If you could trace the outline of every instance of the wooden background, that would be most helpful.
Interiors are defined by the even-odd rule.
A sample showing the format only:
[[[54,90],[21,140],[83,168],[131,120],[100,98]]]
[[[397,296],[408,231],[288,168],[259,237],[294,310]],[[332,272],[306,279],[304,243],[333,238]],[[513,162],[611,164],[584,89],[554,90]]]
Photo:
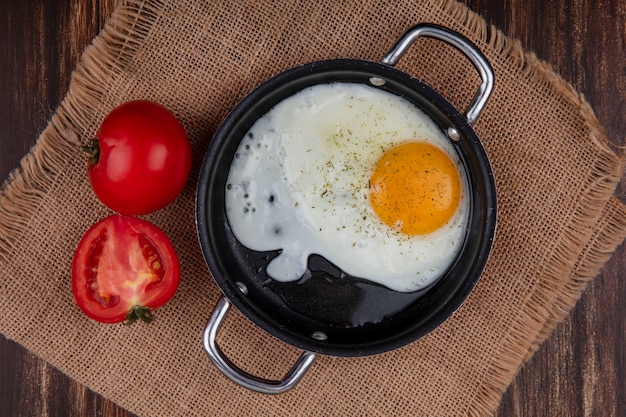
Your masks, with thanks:
[[[521,371],[506,392],[495,416],[501,417],[530,416],[626,416],[626,247],[622,244],[601,273],[589,286],[572,312]],[[1,0],[0,9],[0,168],[0,182],[18,165],[21,157],[27,153],[66,93],[71,73],[84,48],[99,31],[119,0],[32,0],[27,3]],[[521,40],[525,50],[534,51],[587,98],[612,142],[626,146],[626,0],[572,0],[550,1],[500,0],[464,0],[465,4],[510,36]],[[127,412],[73,381],[15,343],[0,335],[0,416],[131,416]],[[626,180],[618,192],[626,202]]]

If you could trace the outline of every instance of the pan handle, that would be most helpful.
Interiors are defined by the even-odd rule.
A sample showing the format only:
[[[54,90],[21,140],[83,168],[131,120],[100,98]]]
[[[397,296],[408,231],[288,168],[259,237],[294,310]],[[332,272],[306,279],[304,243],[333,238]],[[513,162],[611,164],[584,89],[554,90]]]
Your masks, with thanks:
[[[430,24],[419,24],[406,31],[403,35],[382,59],[382,63],[394,66],[414,41],[423,36],[437,39],[447,43],[459,49],[472,63],[478,72],[482,80],[481,84],[466,112],[466,117],[470,125],[474,125],[484,108],[493,89],[494,83],[494,75],[492,67],[479,49],[470,41],[458,33],[438,25]]]
[[[203,344],[208,356],[218,369],[227,377],[236,383],[242,386],[257,392],[268,394],[280,394],[294,387],[314,362],[316,355],[310,352],[303,352],[295,364],[282,380],[278,381],[264,379],[250,374],[238,367],[226,357],[216,342],[217,334],[230,307],[232,305],[223,295],[218,301],[216,306],[208,321],[203,334]]]

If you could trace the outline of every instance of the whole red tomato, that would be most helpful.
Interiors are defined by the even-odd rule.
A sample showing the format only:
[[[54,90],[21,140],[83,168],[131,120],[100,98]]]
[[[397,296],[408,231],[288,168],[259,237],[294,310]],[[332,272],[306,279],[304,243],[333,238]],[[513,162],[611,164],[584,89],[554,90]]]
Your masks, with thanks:
[[[82,238],[74,255],[72,267],[72,290],[77,304],[84,313],[91,318],[104,323],[113,323],[124,322],[131,324],[138,319],[149,322],[153,319],[153,310],[167,303],[176,292],[180,279],[180,267],[174,248],[164,232],[154,225],[139,218],[114,214],[100,221],[91,227]]]
[[[164,207],[174,200],[183,189],[190,173],[192,158],[189,141],[183,126],[169,110],[159,104],[148,101],[129,101],[112,110],[103,121],[97,134],[97,139],[93,146],[87,148],[91,154],[89,176],[92,187],[96,195],[106,206],[119,213],[127,215],[139,215],[154,212]]]

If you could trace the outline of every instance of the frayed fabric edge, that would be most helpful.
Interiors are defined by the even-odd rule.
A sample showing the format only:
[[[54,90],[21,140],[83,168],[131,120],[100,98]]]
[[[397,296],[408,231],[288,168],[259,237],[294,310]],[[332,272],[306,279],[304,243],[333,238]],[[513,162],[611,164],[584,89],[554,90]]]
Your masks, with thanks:
[[[557,323],[562,320],[577,301],[589,280],[597,274],[612,252],[624,240],[626,233],[626,205],[611,197],[622,175],[624,164],[611,150],[603,130],[585,99],[553,71],[549,65],[524,52],[519,41],[510,39],[494,26],[488,26],[483,18],[453,0],[431,0],[467,31],[482,40],[484,46],[506,57],[527,77],[540,76],[546,87],[562,93],[577,109],[586,122],[590,139],[606,152],[596,167],[597,183],[590,184],[593,194],[585,195],[574,215],[574,221],[579,227],[570,231],[546,263],[543,282],[545,287],[538,288],[528,302],[522,326],[513,327],[493,361],[493,367],[486,372],[483,384],[467,411],[467,415],[480,416],[492,414],[500,402],[503,392],[523,363],[549,335]],[[101,33],[86,50],[72,77],[68,94],[34,147],[9,176],[0,194],[0,261],[7,259],[23,231],[27,229],[32,214],[40,210],[47,192],[78,147],[86,140],[71,132],[88,127],[94,131],[99,123],[95,115],[102,112],[99,107],[105,92],[101,78],[104,74],[111,80],[115,79],[132,60],[137,49],[158,17],[157,8],[151,9],[142,1],[127,1],[118,7]],[[593,200],[607,202],[604,212],[590,219],[588,207]],[[573,244],[585,249],[580,257],[558,251]],[[566,281],[560,272],[565,264],[572,271]]]
[[[555,327],[569,312],[580,297],[588,282],[597,275],[612,253],[626,238],[626,205],[612,196],[623,174],[626,160],[624,155],[616,155],[592,109],[583,96],[561,77],[553,71],[550,65],[538,59],[534,53],[526,53],[518,40],[509,38],[493,25],[489,26],[482,17],[454,0],[431,0],[467,32],[482,42],[481,49],[491,49],[514,65],[524,77],[542,80],[542,87],[558,92],[576,109],[584,121],[589,133],[589,139],[603,151],[590,177],[586,193],[580,195],[579,203],[572,215],[572,223],[575,227],[564,231],[562,239],[547,260],[540,272],[542,276],[540,284],[530,296],[520,314],[519,319],[502,342],[501,348],[492,361],[492,367],[485,372],[484,382],[469,405],[466,414],[470,416],[481,416],[492,415],[497,408],[505,390],[521,367],[553,331]],[[596,211],[599,204],[606,204],[602,213]]]
[[[68,93],[34,146],[20,162],[20,166],[11,172],[0,190],[0,261],[6,261],[25,230],[29,228],[30,219],[40,210],[45,202],[47,192],[81,144],[87,143],[89,139],[80,137],[74,132],[83,131],[96,131],[100,121],[96,115],[105,112],[99,107],[106,92],[104,79],[114,81],[132,60],[136,52],[158,17],[158,7],[150,6],[139,0],[129,0],[117,7],[101,32],[84,51],[80,61],[72,74]]]

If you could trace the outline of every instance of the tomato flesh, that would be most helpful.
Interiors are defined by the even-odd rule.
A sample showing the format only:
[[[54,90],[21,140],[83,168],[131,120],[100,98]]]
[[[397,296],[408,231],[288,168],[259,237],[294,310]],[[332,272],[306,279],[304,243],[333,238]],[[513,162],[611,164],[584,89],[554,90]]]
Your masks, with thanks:
[[[174,200],[183,190],[191,170],[192,156],[190,144],[184,128],[175,116],[166,108],[156,103],[148,101],[130,101],[119,106],[111,111],[102,122],[97,134],[97,140],[93,147],[89,148],[93,158],[90,162],[89,177],[94,193],[106,206],[119,213],[127,215],[139,215],[154,212],[164,207]]]
[[[151,311],[167,303],[175,293],[180,280],[180,266],[173,247],[166,235],[154,225],[142,219],[115,214],[93,225],[82,238],[74,257],[72,271],[72,288],[77,304],[86,315],[98,321],[106,323],[123,322],[134,308],[142,307]]]

